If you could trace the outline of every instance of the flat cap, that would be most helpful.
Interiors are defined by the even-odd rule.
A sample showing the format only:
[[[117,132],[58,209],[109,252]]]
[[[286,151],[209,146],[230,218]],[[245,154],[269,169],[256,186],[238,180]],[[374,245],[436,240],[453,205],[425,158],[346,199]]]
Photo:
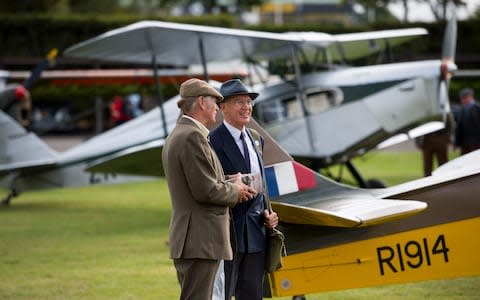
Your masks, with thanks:
[[[211,96],[217,98],[217,103],[223,100],[223,96],[212,86],[206,82],[202,80],[195,78],[191,78],[181,84],[180,89],[180,94],[181,98],[186,97]]]

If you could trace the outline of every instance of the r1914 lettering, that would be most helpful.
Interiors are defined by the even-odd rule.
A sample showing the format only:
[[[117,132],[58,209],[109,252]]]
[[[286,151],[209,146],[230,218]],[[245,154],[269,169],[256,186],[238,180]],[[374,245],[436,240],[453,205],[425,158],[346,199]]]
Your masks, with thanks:
[[[429,267],[432,263],[432,259],[437,255],[443,255],[443,261],[447,264],[449,259],[448,256],[449,249],[446,244],[445,236],[442,234],[437,237],[431,248],[428,242],[427,238],[423,238],[421,242],[413,240],[411,240],[402,245],[398,242],[394,247],[390,246],[377,247],[377,256],[381,275],[384,276],[386,272],[390,270],[394,273],[400,271],[404,272],[407,268],[412,269],[416,269],[425,264]]]

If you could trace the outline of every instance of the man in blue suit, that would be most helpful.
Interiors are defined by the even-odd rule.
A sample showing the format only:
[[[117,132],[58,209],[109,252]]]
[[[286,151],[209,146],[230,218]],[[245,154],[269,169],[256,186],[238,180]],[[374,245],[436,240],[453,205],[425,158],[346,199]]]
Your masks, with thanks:
[[[225,261],[225,295],[227,300],[234,296],[238,300],[251,300],[262,299],[263,279],[268,228],[274,228],[278,223],[278,215],[274,212],[270,213],[266,206],[263,193],[259,193],[256,197],[250,201],[236,205],[232,209],[232,219],[235,239],[234,258],[230,261]],[[257,174],[263,179],[263,161],[262,157],[263,139],[255,130],[244,127],[250,120],[252,112],[252,103],[259,93],[250,93],[239,79],[233,79],[222,84],[220,92],[224,98],[219,104],[224,116],[224,120],[222,124],[211,132],[209,136],[212,145],[222,165],[225,175],[238,176],[238,173],[247,174]],[[264,181],[260,179],[262,186]]]

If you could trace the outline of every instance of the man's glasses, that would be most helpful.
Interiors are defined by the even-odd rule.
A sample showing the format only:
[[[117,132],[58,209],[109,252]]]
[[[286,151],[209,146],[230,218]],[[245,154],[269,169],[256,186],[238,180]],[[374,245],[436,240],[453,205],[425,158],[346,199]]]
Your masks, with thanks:
[[[253,105],[252,101],[251,100],[243,99],[236,99],[231,102],[233,102],[235,106],[240,107],[252,107]]]

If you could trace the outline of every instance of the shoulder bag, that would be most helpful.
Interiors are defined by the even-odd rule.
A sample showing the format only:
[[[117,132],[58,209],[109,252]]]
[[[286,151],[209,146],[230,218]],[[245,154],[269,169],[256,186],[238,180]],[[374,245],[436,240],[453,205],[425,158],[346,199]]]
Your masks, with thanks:
[[[282,267],[283,263],[282,258],[287,255],[285,243],[285,239],[284,235],[281,231],[276,228],[268,229],[269,233],[267,241],[266,255],[265,262],[265,271],[268,273],[272,273],[276,271]],[[263,151],[264,140],[256,130],[249,128],[249,130],[253,138],[255,146],[257,150],[261,155]],[[270,213],[272,213],[272,208],[269,197],[268,193],[268,189],[265,181],[264,176],[262,176],[263,180],[264,190],[264,200],[265,208],[269,210]]]
[[[284,235],[281,231],[276,228],[268,229],[269,233],[267,243],[265,265],[265,271],[268,273],[272,273],[278,270],[283,266],[283,262],[282,258],[287,255],[285,243],[285,239]],[[268,190],[265,194],[265,198],[266,206],[271,214],[272,210],[270,201],[268,197]]]

